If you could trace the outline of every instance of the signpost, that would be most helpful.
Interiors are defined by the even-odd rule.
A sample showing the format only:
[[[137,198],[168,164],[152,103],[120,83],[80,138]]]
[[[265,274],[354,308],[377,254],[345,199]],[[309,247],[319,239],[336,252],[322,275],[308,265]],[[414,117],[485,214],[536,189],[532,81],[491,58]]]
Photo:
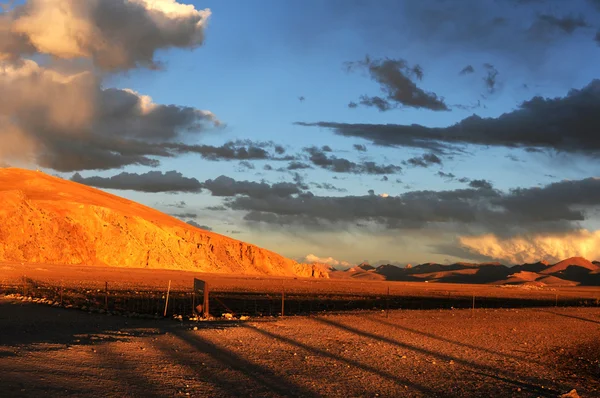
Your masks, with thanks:
[[[201,314],[203,318],[209,318],[209,287],[207,282],[194,278],[194,286],[193,290],[194,304],[195,308],[194,309],[196,313]],[[196,297],[203,297],[202,303],[196,306]]]

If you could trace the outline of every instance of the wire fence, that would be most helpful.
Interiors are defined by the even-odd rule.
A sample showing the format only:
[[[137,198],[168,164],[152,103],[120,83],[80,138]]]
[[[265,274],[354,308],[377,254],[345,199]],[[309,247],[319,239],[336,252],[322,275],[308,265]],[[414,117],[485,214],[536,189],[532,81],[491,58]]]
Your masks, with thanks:
[[[282,289],[282,293],[211,291],[209,297],[210,316],[231,318],[294,315],[308,315],[318,313],[366,310],[419,309],[518,308],[530,307],[600,306],[600,298],[561,297],[557,292],[546,292],[530,297],[502,297],[467,294],[428,292],[418,295],[404,295],[398,291],[388,288],[387,292],[370,294],[348,294],[304,293],[286,292]],[[6,295],[23,300],[57,307],[74,308],[86,311],[110,314],[152,318],[173,317],[180,319],[196,319],[198,311],[198,304],[202,302],[202,297],[198,297],[190,286],[188,290],[176,289],[136,289],[113,286],[110,282],[98,283],[94,287],[53,285],[39,282],[23,277],[22,283],[0,284],[0,295]]]

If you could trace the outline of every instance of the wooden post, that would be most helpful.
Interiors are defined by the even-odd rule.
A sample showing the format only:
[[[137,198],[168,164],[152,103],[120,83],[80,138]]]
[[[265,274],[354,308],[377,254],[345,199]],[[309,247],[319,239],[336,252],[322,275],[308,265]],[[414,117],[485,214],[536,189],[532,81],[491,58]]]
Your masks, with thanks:
[[[387,289],[386,306],[386,318],[389,318],[389,308],[390,292],[390,288],[388,285]]]
[[[193,315],[197,315],[196,311],[196,307],[195,303],[196,299],[196,292],[194,287],[192,294],[192,313]]]
[[[205,318],[205,319],[209,317],[209,286],[207,282],[206,281],[204,289],[203,306],[203,318]]]
[[[167,293],[165,303],[164,313],[164,317],[168,316],[167,315],[168,304],[170,291],[171,281],[172,280],[169,280]]]
[[[284,317],[285,298],[285,288],[286,287],[282,286],[281,307],[281,316]]]
[[[105,285],[105,311],[109,312],[108,311],[108,283],[106,280]]]

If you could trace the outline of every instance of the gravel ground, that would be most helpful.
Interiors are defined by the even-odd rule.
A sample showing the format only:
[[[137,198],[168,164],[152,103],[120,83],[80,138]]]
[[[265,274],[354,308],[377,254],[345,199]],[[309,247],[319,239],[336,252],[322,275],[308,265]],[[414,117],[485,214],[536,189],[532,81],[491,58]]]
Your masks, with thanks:
[[[231,321],[182,324],[168,320],[153,321],[101,315],[0,299],[0,396],[150,397],[155,396],[322,396],[343,397],[356,396],[497,397],[556,397],[575,388],[581,397],[600,397],[600,308],[465,310],[392,311],[388,314],[370,311],[350,314],[251,320],[243,323]]]

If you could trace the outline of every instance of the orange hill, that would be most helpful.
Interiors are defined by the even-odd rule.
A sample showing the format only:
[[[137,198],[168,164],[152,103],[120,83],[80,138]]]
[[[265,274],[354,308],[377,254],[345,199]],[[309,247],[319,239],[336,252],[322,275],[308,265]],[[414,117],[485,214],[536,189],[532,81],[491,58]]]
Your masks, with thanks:
[[[574,266],[586,269],[591,271],[595,271],[600,270],[600,266],[593,263],[584,258],[580,257],[573,257],[568,259],[561,261],[547,268],[540,273],[545,274],[551,274],[565,270],[571,266]]]
[[[246,275],[309,276],[327,277],[327,272],[323,266],[301,264],[264,249],[214,233],[202,230],[148,207],[90,187],[50,176],[44,173],[12,168],[0,169],[0,262],[13,262],[98,265],[120,267],[176,269],[200,272],[223,273]]]

